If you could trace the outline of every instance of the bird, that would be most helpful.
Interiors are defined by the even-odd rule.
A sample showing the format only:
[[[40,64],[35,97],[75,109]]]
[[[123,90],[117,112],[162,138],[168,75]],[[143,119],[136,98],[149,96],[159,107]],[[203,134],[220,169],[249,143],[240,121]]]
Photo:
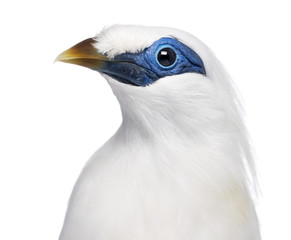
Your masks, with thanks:
[[[257,184],[256,170],[249,135],[245,124],[243,107],[237,89],[228,73],[212,51],[201,40],[182,30],[168,27],[127,25],[112,25],[101,30],[95,37],[89,38],[61,53],[55,60],[85,67],[97,72],[108,82],[119,103],[122,116],[122,123],[114,135],[101,147],[89,159],[78,178],[70,198],[59,240],[223,240],[261,240],[255,203]]]

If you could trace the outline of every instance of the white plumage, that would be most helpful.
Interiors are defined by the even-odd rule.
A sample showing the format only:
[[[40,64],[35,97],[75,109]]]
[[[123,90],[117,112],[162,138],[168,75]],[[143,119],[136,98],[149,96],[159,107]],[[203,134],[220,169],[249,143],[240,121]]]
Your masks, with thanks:
[[[119,82],[105,74],[101,74],[106,78],[118,100],[122,111],[123,121],[117,133],[93,155],[83,170],[74,188],[69,204],[60,240],[212,240],[259,240],[260,236],[256,214],[251,196],[255,183],[254,167],[246,132],[241,116],[241,108],[228,75],[210,50],[196,38],[182,31],[170,28],[131,26],[114,26],[104,30],[95,37],[94,47],[101,53],[112,59],[117,55],[127,52],[134,53],[141,52],[162,37],[172,37],[196,51],[203,60],[207,74],[187,73],[164,77],[146,87],[139,87]]]

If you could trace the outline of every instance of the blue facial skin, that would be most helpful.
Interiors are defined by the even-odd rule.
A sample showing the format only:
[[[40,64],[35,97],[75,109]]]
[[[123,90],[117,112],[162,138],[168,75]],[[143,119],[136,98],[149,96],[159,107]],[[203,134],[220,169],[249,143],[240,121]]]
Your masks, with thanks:
[[[103,68],[98,70],[99,71],[104,73],[123,83],[138,86],[146,86],[151,84],[163,77],[190,72],[206,75],[206,73],[203,62],[197,53],[174,38],[161,38],[150,46],[141,52],[135,53],[125,53],[115,56],[113,60],[106,62]],[[176,54],[176,59],[172,65],[166,67],[160,64],[157,57],[159,51],[165,48],[171,48]]]

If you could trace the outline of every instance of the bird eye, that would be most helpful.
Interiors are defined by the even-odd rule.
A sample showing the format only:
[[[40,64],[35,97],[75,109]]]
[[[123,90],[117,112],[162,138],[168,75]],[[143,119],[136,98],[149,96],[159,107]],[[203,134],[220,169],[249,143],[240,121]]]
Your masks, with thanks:
[[[160,49],[157,54],[157,60],[159,64],[163,67],[171,67],[176,61],[176,53],[172,48],[166,47],[161,49]]]

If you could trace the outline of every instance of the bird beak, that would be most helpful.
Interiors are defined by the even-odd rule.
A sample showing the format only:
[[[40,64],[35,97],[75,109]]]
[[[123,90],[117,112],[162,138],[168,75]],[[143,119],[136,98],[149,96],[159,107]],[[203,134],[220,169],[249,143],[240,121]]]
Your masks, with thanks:
[[[58,56],[55,61],[59,61],[78,65],[92,69],[101,73],[104,73],[109,76],[120,82],[137,86],[144,86],[150,84],[156,75],[147,69],[140,66],[135,63],[133,59],[131,60],[125,57],[125,58],[120,57],[117,59],[110,59],[104,55],[98,52],[96,48],[92,45],[97,42],[93,38],[89,38],[74,46],[65,51]]]
[[[93,45],[96,41],[92,38],[88,38],[65,51],[58,56],[55,61],[59,61],[78,65],[89,68],[93,70],[97,70],[97,71],[103,68],[106,62],[110,61],[107,57],[97,52],[97,50]]]

